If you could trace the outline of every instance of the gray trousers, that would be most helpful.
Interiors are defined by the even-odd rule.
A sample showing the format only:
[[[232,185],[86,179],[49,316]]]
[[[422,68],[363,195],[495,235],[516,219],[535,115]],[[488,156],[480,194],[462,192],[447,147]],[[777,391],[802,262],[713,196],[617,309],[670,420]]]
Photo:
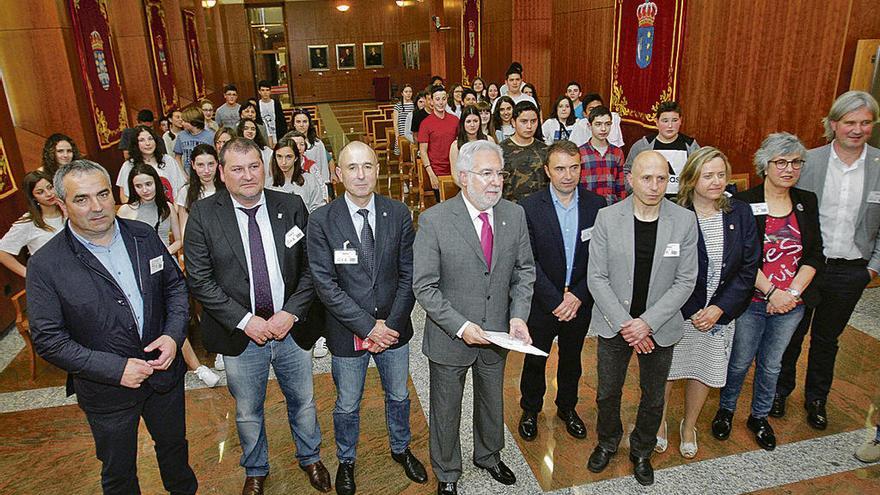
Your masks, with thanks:
[[[503,397],[503,382],[506,359],[490,364],[484,363],[481,352],[472,366],[457,366],[440,364],[429,360],[430,382],[430,416],[429,420],[431,465],[439,482],[457,482],[462,472],[460,430],[462,399],[468,369],[472,369],[474,382],[473,427],[474,463],[483,467],[495,466],[500,460],[500,452],[504,446]]]

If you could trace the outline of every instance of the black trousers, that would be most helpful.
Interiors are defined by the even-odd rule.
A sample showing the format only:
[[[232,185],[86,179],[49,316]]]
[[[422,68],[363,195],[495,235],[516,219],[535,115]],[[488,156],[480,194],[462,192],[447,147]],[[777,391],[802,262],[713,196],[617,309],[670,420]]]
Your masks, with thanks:
[[[182,378],[173,389],[166,393],[153,392],[144,400],[129,408],[107,413],[100,413],[85,411],[95,442],[97,458],[102,462],[102,488],[104,494],[128,495],[141,493],[137,476],[138,428],[141,416],[154,442],[159,469],[165,490],[173,494],[195,494],[198,487],[196,477],[188,462],[188,443],[186,439],[185,420],[184,382]]]
[[[623,434],[620,412],[622,389],[626,378],[628,365],[634,350],[619,334],[612,338],[598,337],[597,364],[598,378],[597,401],[598,416],[597,422],[598,444],[607,450],[615,453]],[[630,451],[638,457],[649,457],[656,444],[656,436],[662,417],[664,402],[665,387],[673,355],[673,346],[666,347],[656,346],[650,354],[638,354],[641,396],[634,430],[630,437]]]
[[[838,346],[838,340],[871,278],[864,263],[856,262],[850,265],[828,264],[817,281],[821,297],[821,301],[817,307],[806,311],[783,356],[782,367],[777,383],[776,393],[784,398],[791,394],[796,385],[796,366],[807,331],[810,330],[810,344],[805,385],[805,399],[807,403],[817,400],[826,400],[831,388]]]
[[[559,410],[574,409],[578,401],[578,385],[582,374],[581,353],[590,322],[590,311],[593,304],[581,306],[575,319],[567,322],[561,322],[553,315],[534,310],[530,314],[528,324],[534,346],[546,352],[550,352],[554,338],[558,336],[558,355],[557,378],[558,388],[555,402]],[[542,409],[546,386],[545,372],[547,357],[526,354],[524,360],[520,383],[521,398],[520,405],[522,409],[538,413]]]

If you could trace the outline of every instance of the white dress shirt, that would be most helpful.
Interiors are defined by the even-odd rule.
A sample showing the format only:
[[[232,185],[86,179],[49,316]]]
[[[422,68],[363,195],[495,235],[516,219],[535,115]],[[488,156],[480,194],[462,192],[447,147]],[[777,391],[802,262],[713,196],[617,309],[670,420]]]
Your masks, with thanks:
[[[854,240],[857,218],[863,194],[867,145],[865,145],[859,158],[849,166],[840,159],[832,144],[825,179],[825,183],[819,211],[824,255],[828,258],[836,258],[853,260],[862,258],[862,254],[856,246]]]
[[[479,217],[483,211],[478,210],[467,198],[463,193],[461,196],[464,201],[468,214],[472,221],[478,239],[480,239],[483,226],[483,222]],[[485,211],[488,215],[489,224],[492,230],[494,239],[495,228],[494,227],[494,207]],[[457,337],[461,338],[466,327],[472,322],[466,321],[459,329],[456,333]]]
[[[344,195],[344,199],[348,208],[359,241],[361,238],[361,234],[363,227],[363,217],[357,212],[362,208],[356,205],[350,198],[347,192]],[[376,226],[376,217],[375,194],[372,194],[368,205],[364,208],[368,210],[368,218],[375,240]]]
[[[273,314],[278,312],[283,307],[285,287],[275,245],[272,227],[266,205],[265,194],[261,192],[261,196],[255,206],[259,205],[256,216],[256,220],[260,230],[272,294],[273,306]],[[240,235],[244,249],[249,280],[253,281],[248,224],[249,218],[248,214],[238,208],[246,208],[230,196],[235,213]],[[249,286],[251,311],[246,314],[236,327],[243,330],[252,317],[255,310],[255,297],[252,282]]]

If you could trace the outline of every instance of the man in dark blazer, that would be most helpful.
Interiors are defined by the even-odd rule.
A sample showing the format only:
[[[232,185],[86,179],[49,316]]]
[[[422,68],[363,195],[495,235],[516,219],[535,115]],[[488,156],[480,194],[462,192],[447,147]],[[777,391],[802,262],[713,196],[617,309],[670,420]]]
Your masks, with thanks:
[[[535,271],[525,215],[521,207],[501,198],[503,181],[510,174],[503,169],[503,155],[499,146],[488,141],[473,141],[462,146],[455,171],[462,189],[460,194],[427,210],[420,215],[414,248],[414,293],[427,314],[422,350],[430,362],[430,449],[432,466],[439,482],[438,494],[457,494],[457,482],[462,472],[459,430],[462,398],[467,371],[472,369],[474,380],[474,463],[502,484],[511,485],[517,481],[514,473],[501,461],[500,452],[504,445],[503,384],[506,350],[491,344],[486,331],[507,332],[515,339],[531,343],[526,323],[531,302]]]
[[[206,350],[224,355],[228,387],[236,402],[236,424],[243,452],[239,463],[246,469],[244,494],[262,494],[269,470],[268,447],[264,423],[264,405],[270,364],[274,369],[285,398],[300,467],[308,473],[310,483],[318,490],[326,492],[331,489],[329,474],[321,461],[319,451],[321,436],[315,407],[310,347],[313,341],[306,333],[304,324],[314,293],[308,266],[305,235],[308,213],[301,199],[295,195],[263,189],[264,170],[260,151],[255,142],[237,137],[226,144],[220,152],[220,172],[227,189],[195,203],[191,209],[184,243],[185,259],[191,293],[202,305],[201,327]]]
[[[261,80],[258,84],[259,101],[257,106],[258,116],[266,126],[270,147],[274,147],[278,140],[287,133],[288,128],[286,118],[283,112],[282,106],[278,99],[271,97],[272,83],[266,80]]]
[[[839,337],[846,326],[866,286],[880,271],[880,150],[867,144],[878,117],[878,103],[870,94],[862,91],[849,91],[837,98],[824,121],[827,145],[809,150],[797,187],[815,193],[817,197],[825,267],[816,284],[821,302],[813,309],[807,309],[784,354],[770,416],[781,417],[785,414],[786,398],[796,387],[796,367],[805,335],[809,329],[811,337],[805,382],[805,404],[808,425],[823,431],[828,423],[826,404],[833,379]]]
[[[386,419],[392,458],[402,465],[407,476],[418,484],[427,482],[426,469],[410,450],[410,403],[407,386],[409,375],[409,341],[414,333],[410,317],[415,301],[412,289],[412,275],[414,230],[409,210],[404,204],[374,193],[379,167],[376,153],[366,143],[354,141],[340,151],[336,173],[346,190],[345,194],[313,213],[308,225],[308,246],[310,267],[317,294],[327,310],[326,337],[332,357],[332,373],[337,392],[333,421],[339,464],[335,484],[338,495],[353,495],[356,490],[354,471],[360,421],[360,404],[363,394],[365,378],[371,355],[376,364],[385,393]]]
[[[597,423],[598,443],[588,461],[588,470],[597,473],[604,470],[615,453],[623,434],[620,412],[622,389],[634,349],[638,358],[641,395],[635,428],[630,436],[630,458],[636,480],[643,485],[654,484],[654,472],[650,461],[662,415],[666,382],[672,359],[673,345],[681,339],[683,332],[683,318],[680,310],[693,292],[698,272],[697,246],[698,232],[696,217],[692,212],[664,199],[669,176],[667,160],[656,151],[648,150],[636,157],[629,179],[633,194],[622,201],[603,209],[597,216],[591,239],[588,266],[588,287],[595,301],[590,325],[598,335],[597,358]]]
[[[65,228],[32,257],[28,264],[27,291],[31,336],[36,350],[44,359],[68,372],[67,394],[76,393],[78,404],[85,413],[94,437],[97,458],[102,461],[102,488],[104,494],[140,494],[137,476],[138,426],[142,416],[153,440],[164,489],[172,493],[195,494],[198,484],[188,461],[188,444],[185,433],[184,364],[177,351],[185,338],[188,319],[188,298],[182,274],[154,230],[144,223],[115,218],[115,207],[109,174],[97,163],[79,159],[63,167],[56,174],[56,191],[70,219]]]
[[[599,209],[607,204],[604,198],[578,185],[581,167],[578,147],[568,140],[554,142],[548,150],[548,162],[544,168],[551,185],[535,193],[519,203],[525,211],[536,268],[536,277],[528,325],[535,346],[549,353],[554,339],[558,336],[557,392],[556,397],[557,415],[564,423],[569,434],[576,438],[585,438],[587,431],[583,422],[575,410],[578,399],[578,384],[582,373],[581,353],[589,325],[593,301],[587,286],[587,266],[589,243],[594,221]],[[525,355],[520,383],[522,414],[518,429],[520,436],[526,440],[533,440],[537,434],[537,416],[542,408],[546,388],[545,375],[546,357]]]

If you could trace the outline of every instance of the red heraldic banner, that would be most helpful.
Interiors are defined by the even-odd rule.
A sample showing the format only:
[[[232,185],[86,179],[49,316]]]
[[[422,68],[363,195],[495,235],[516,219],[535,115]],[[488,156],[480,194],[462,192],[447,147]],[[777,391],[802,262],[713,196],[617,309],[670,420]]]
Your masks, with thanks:
[[[470,86],[473,80],[479,76],[481,67],[480,40],[480,0],[465,0],[462,15],[462,84],[466,86]]]
[[[70,11],[82,75],[90,101],[91,109],[100,148],[107,149],[119,142],[122,132],[128,125],[128,121],[122,87],[112,46],[106,0],[69,0],[68,6]]]
[[[167,113],[178,106],[178,95],[174,81],[172,61],[171,61],[164,9],[160,0],[144,0],[154,68],[163,114]]]
[[[200,99],[206,97],[206,91],[204,77],[202,68],[199,44],[197,34],[195,15],[193,11],[182,9],[184,29],[184,38],[186,43],[190,64],[196,99]]]
[[[611,110],[619,113],[623,121],[638,124],[650,128],[656,128],[655,110],[662,101],[676,100],[677,80],[681,57],[681,44],[684,26],[685,0],[615,0],[614,27],[612,63]]]

